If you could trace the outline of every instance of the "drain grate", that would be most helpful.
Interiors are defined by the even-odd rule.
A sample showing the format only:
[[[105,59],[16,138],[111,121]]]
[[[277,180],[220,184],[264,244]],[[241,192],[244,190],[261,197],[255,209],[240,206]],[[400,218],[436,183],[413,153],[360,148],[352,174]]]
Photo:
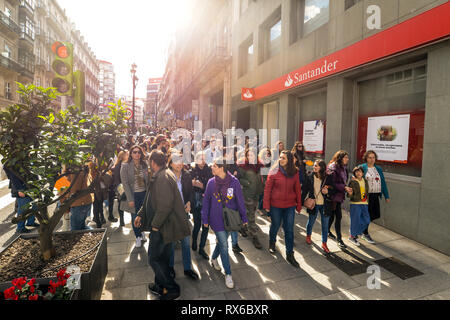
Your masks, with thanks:
[[[327,260],[334,264],[336,266],[342,271],[346,273],[347,275],[352,276],[365,273],[367,272],[367,268],[371,265],[368,262],[352,253],[345,250],[340,252],[334,252],[328,255],[327,256]]]
[[[423,275],[424,273],[393,257],[389,258],[374,261],[374,263],[382,267],[403,280],[404,280],[418,276]]]

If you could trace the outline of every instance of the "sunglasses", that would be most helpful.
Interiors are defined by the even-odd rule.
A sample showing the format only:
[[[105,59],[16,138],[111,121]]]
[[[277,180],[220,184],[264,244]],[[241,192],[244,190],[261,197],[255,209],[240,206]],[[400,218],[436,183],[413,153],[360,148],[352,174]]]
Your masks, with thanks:
[[[142,156],[142,152],[138,151],[133,151],[132,154],[141,154]]]

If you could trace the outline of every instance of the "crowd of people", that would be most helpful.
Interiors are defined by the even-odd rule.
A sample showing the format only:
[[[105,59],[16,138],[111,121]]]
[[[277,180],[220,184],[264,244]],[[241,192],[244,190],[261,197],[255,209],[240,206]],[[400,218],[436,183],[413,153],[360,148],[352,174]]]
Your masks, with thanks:
[[[383,196],[389,202],[389,195],[382,169],[376,164],[377,156],[374,151],[367,151],[362,165],[349,171],[349,153],[342,150],[337,152],[328,164],[321,160],[315,160],[311,173],[307,171],[307,160],[303,144],[297,141],[292,150],[287,150],[283,142],[277,143],[275,149],[263,146],[256,148],[250,139],[233,141],[233,145],[223,148],[214,138],[197,142],[201,145],[200,151],[194,154],[194,163],[185,163],[181,148],[177,148],[183,139],[171,140],[171,130],[131,136],[119,146],[111,169],[97,183],[94,194],[87,195],[73,203],[70,210],[70,220],[71,230],[81,230],[89,228],[85,222],[92,212],[97,228],[101,228],[106,222],[103,212],[103,203],[108,202],[108,220],[125,226],[124,212],[131,214],[131,222],[138,249],[146,240],[145,232],[149,232],[148,260],[155,273],[155,281],[148,288],[162,300],[176,299],[180,294],[180,288],[176,281],[174,265],[175,243],[180,242],[185,276],[195,281],[200,277],[192,268],[191,251],[196,252],[218,271],[224,270],[226,287],[234,288],[230,264],[228,243],[231,236],[232,251],[237,254],[244,252],[239,245],[239,237],[248,237],[257,250],[263,249],[265,245],[261,241],[261,231],[256,223],[258,215],[267,217],[270,222],[268,249],[272,255],[277,253],[276,241],[280,226],[284,232],[287,262],[299,269],[299,265],[294,256],[294,219],[305,208],[309,216],[306,228],[306,243],[312,245],[311,237],[314,224],[320,214],[322,233],[322,248],[325,254],[330,253],[327,243],[328,239],[334,239],[341,248],[346,248],[341,231],[342,205],[347,196],[350,201],[350,242],[358,246],[360,237],[369,243],[375,243],[369,234],[369,224],[380,217],[380,200]],[[87,186],[97,173],[94,165],[72,188],[70,195]],[[23,186],[9,173],[13,195],[23,202]],[[205,249],[210,230],[218,238],[210,256]],[[118,202],[119,221],[113,214],[115,198]],[[26,226],[18,225],[18,232],[22,232]],[[36,226],[35,221],[29,220],[27,225]],[[68,175],[69,183],[75,177]],[[194,142],[189,148],[194,152]],[[333,223],[335,234],[331,232]]]

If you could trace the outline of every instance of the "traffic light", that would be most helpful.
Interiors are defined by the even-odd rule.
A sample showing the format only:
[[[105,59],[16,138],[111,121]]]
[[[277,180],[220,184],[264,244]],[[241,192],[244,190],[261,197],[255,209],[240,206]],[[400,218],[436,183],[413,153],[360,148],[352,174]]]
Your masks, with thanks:
[[[73,44],[66,42],[62,42],[56,41],[52,46],[52,50],[55,55],[55,59],[52,64],[52,68],[55,73],[55,77],[52,81],[52,87],[55,87],[60,94],[64,96],[73,96],[73,87],[74,83],[73,68],[74,61],[73,52]]]

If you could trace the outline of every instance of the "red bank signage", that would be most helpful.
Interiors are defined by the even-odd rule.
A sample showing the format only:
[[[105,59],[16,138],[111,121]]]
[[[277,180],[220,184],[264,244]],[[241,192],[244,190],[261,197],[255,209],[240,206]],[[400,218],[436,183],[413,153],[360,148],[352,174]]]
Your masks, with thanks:
[[[441,5],[390,28],[325,57],[313,62],[290,73],[253,89],[245,88],[242,89],[242,101],[255,101],[286,90],[291,89],[322,78],[332,75],[409,50],[427,44],[449,37],[450,33],[450,2]]]

